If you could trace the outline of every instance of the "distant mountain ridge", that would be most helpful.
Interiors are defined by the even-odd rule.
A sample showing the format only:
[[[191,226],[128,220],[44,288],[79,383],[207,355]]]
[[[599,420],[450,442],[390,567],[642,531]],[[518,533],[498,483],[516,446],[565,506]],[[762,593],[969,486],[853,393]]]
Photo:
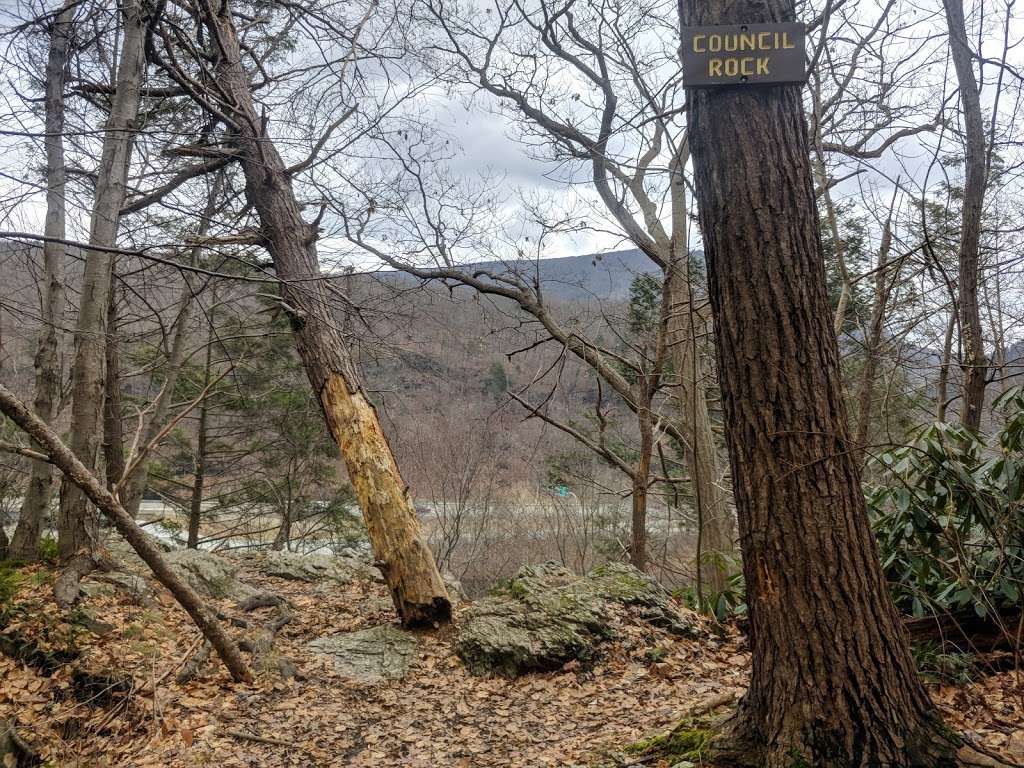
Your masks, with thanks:
[[[543,295],[553,298],[572,300],[622,300],[628,298],[630,285],[637,276],[643,274],[660,274],[661,270],[637,248],[604,253],[526,260],[476,262],[460,265],[462,270],[484,269],[497,274],[516,274],[530,278],[538,274]],[[374,274],[378,279],[402,282],[413,279],[402,273],[387,271]]]

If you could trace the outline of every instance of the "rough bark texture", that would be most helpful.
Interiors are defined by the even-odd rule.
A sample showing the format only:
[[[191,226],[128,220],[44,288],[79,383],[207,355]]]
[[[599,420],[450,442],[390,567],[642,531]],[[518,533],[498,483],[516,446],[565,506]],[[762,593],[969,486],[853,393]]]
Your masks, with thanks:
[[[644,386],[638,399],[639,405],[637,416],[640,434],[639,456],[632,480],[630,560],[633,566],[642,572],[647,566],[647,501],[653,446],[653,428],[649,394]]]
[[[122,3],[123,37],[115,90],[105,131],[101,160],[97,172],[95,195],[90,224],[90,245],[112,247],[116,242],[120,210],[124,202],[129,161],[132,145],[132,129],[136,120],[144,71],[143,41],[145,20],[141,6],[134,0]],[[75,357],[72,370],[72,420],[70,430],[70,447],[90,471],[95,469],[102,432],[108,300],[114,256],[108,251],[88,250],[86,259],[75,338]],[[77,485],[65,479],[62,488],[58,519],[59,553],[64,560],[81,551],[92,552],[97,545],[98,517],[88,506],[85,494]]]
[[[749,607],[752,662],[750,686],[732,724],[731,739],[722,744],[722,761],[765,768],[953,765],[932,703],[918,678],[896,610],[888,594],[867,517],[857,461],[849,449],[840,383],[837,345],[826,294],[822,251],[800,86],[760,86],[690,90],[690,136],[716,332],[719,371]],[[795,13],[792,2],[684,2],[680,5],[684,24],[699,25],[793,21]]]
[[[974,57],[967,38],[962,0],[943,0],[948,29],[951,54],[959,86],[965,128],[965,177],[959,250],[959,300],[963,375],[960,420],[964,426],[975,431],[979,429],[984,404],[988,361],[984,349],[978,294],[980,275],[980,241],[986,174],[986,157],[984,125],[977,82],[973,70]]]
[[[246,196],[260,217],[263,238],[282,283],[282,299],[290,316],[299,354],[322,407],[333,438],[339,446],[368,528],[370,540],[401,620],[407,627],[450,619],[451,606],[445,586],[424,538],[409,494],[374,409],[362,389],[346,343],[331,312],[317,257],[316,228],[304,222],[285,166],[256,111],[247,74],[241,62],[237,35],[228,3],[211,3],[219,10],[203,19],[217,42],[215,66],[219,85],[236,126],[233,141],[245,174]]]
[[[236,681],[252,681],[252,676],[237,647],[199,595],[170,567],[162,554],[91,470],[34,414],[29,411],[10,390],[0,384],[0,410],[40,445],[56,466],[109,520],[144,562],[148,565],[159,582],[168,589],[193,620],[204,636],[215,649]]]
[[[63,239],[65,235],[65,186],[66,180],[63,137],[64,125],[64,86],[67,75],[76,2],[67,2],[53,22],[46,69],[45,105],[46,201],[44,233],[47,238]],[[65,246],[48,239],[43,246],[45,290],[41,311],[43,327],[34,361],[35,375],[34,410],[48,424],[53,420],[60,397],[60,390],[63,377],[60,362],[60,343],[65,312]],[[52,468],[48,462],[32,461],[30,477],[9,549],[10,557],[32,561],[37,555],[42,523],[49,509],[54,483]]]
[[[120,341],[118,333],[118,318],[116,288],[117,279],[116,272],[112,270],[108,301],[103,418],[103,430],[102,451],[108,488],[114,492],[124,473],[125,465],[120,368]]]

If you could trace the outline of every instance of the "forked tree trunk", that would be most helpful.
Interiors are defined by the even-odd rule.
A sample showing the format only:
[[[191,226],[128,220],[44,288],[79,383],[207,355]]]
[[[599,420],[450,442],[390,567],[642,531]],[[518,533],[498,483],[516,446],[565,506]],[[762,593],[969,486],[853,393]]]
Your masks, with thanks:
[[[967,38],[962,0],[943,0],[948,30],[951,55],[958,80],[965,130],[965,177],[959,250],[959,272],[958,277],[960,320],[963,353],[962,362],[963,375],[960,420],[962,425],[976,432],[980,428],[985,396],[988,360],[984,348],[978,293],[980,277],[980,240],[986,176],[986,144],[979,92],[973,69],[974,57]]]
[[[338,444],[363,513],[373,550],[390,589],[395,607],[407,627],[449,620],[452,604],[422,532],[407,487],[403,481],[376,412],[362,388],[346,342],[331,311],[317,258],[316,228],[303,220],[285,165],[254,106],[248,75],[241,62],[237,34],[227,0],[206,5],[218,9],[203,19],[217,45],[215,51],[218,90],[223,93],[236,125],[232,138],[245,175],[247,198],[259,215],[266,244],[281,282],[282,300],[289,314],[299,354],[334,439]]]
[[[690,441],[684,448],[684,465],[689,471],[697,508],[700,544],[698,553],[699,585],[701,594],[720,592],[725,588],[733,570],[731,563],[734,557],[733,531],[734,527],[728,496],[719,484],[721,475],[706,395],[705,371],[701,359],[699,341],[704,332],[703,323],[695,304],[687,260],[675,260],[669,274],[671,303],[668,324],[668,336],[678,383],[679,410],[681,431]]]
[[[166,424],[169,411],[186,357],[186,338],[190,332],[194,309],[194,288],[184,276],[166,362],[163,367],[164,379],[161,389],[152,405],[152,410],[138,442],[138,451],[146,451],[159,437]],[[133,518],[137,516],[149,478],[150,460],[145,456],[142,461],[136,462],[120,483],[118,495],[128,512]],[[205,207],[195,234],[196,244],[190,250],[190,265],[198,266],[203,246],[198,244],[208,233],[212,218],[216,212],[222,185],[223,174],[218,173],[208,193]]]
[[[43,328],[34,361],[35,375],[34,410],[48,425],[55,417],[63,377],[60,362],[60,344],[65,313],[65,246],[55,241],[65,237],[65,169],[63,136],[64,126],[64,86],[67,75],[75,12],[79,3],[72,0],[65,3],[52,25],[47,65],[44,102],[46,131],[44,142],[47,163],[46,180],[47,185],[44,233],[48,239],[43,245],[45,289],[42,311]],[[37,555],[42,523],[49,510],[54,483],[52,467],[48,462],[32,461],[29,481],[20,510],[18,523],[11,540],[9,554],[16,559],[34,560]]]
[[[136,120],[145,65],[143,50],[145,18],[138,0],[125,0],[122,5],[123,37],[115,90],[105,131],[91,218],[89,244],[110,248],[116,244],[120,209],[124,203],[133,129]],[[109,251],[87,250],[75,339],[75,357],[72,369],[72,421],[70,427],[70,448],[90,471],[95,471],[102,432],[108,300],[114,257]],[[98,516],[88,505],[86,495],[79,486],[65,478],[62,487],[58,519],[59,553],[63,560],[80,553],[91,557],[98,544]]]
[[[205,638],[215,649],[235,681],[252,681],[252,675],[237,646],[202,599],[167,563],[162,554],[99,479],[57,436],[53,431],[31,412],[4,386],[0,384],[0,411],[15,423],[42,447],[43,451],[66,477],[68,482],[74,483],[109,520],[144,562],[149,566],[157,580],[168,589],[193,620]]]
[[[879,564],[861,489],[858,463],[850,451],[840,383],[837,344],[826,294],[823,254],[810,165],[810,147],[798,85],[690,89],[689,125],[701,225],[704,235],[727,435],[749,607],[752,666],[749,688],[732,723],[730,737],[719,742],[721,762],[763,768],[955,765],[938,716],[919,678]],[[684,26],[793,21],[796,13],[792,0],[744,0],[740,2],[684,0],[681,6]]]

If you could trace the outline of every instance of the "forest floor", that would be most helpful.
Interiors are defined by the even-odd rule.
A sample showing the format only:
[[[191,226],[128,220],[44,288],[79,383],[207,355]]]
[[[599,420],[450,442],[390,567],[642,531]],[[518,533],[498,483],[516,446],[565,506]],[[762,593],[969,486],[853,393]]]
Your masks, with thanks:
[[[55,650],[70,644],[82,650],[81,658],[46,677],[28,665],[0,654],[0,720],[15,720],[19,735],[52,766],[322,766],[515,767],[614,765],[623,745],[669,727],[696,707],[742,693],[749,659],[740,634],[728,628],[718,640],[689,640],[630,625],[622,626],[592,670],[571,669],[510,679],[471,677],[454,653],[452,630],[419,633],[417,655],[404,679],[374,684],[359,684],[340,678],[330,662],[306,646],[313,639],[394,621],[385,587],[366,581],[326,585],[272,578],[257,573],[250,558],[243,560],[242,580],[287,598],[295,617],[279,631],[273,648],[296,665],[301,679],[285,680],[268,672],[251,685],[233,685],[222,666],[212,663],[193,681],[180,685],[174,678],[199,645],[199,633],[166,592],[158,588],[148,607],[121,590],[101,590],[84,601],[82,608],[92,619],[93,632],[61,615],[51,598],[52,572],[39,566],[26,569],[14,602],[20,608],[5,630]],[[933,694],[954,727],[969,732],[989,748],[1020,761],[1024,756],[1024,685],[1019,674],[1007,671],[961,686],[934,686]],[[81,702],[71,695],[75,667],[132,677],[131,689]],[[249,623],[259,623],[273,608],[244,614]],[[229,600],[218,603],[225,616],[242,616]]]

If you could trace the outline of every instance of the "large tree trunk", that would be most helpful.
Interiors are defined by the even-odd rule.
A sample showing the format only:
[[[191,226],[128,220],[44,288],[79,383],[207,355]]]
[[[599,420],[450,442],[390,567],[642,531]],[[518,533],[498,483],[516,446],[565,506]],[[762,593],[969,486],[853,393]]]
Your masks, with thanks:
[[[986,157],[984,125],[977,82],[973,70],[974,58],[967,39],[962,0],[943,0],[948,29],[951,54],[958,81],[965,128],[965,178],[959,251],[959,303],[963,353],[962,362],[963,375],[960,420],[963,426],[976,431],[980,428],[984,403],[988,360],[985,354],[978,294],[980,275],[980,240],[986,176]]]
[[[798,85],[690,89],[690,134],[701,225],[704,235],[727,435],[749,607],[752,666],[749,688],[733,721],[730,738],[721,744],[723,761],[762,768],[950,765],[951,746],[940,739],[940,721],[918,677],[879,563],[861,489],[858,463],[850,451],[840,383],[837,344],[826,294],[823,255],[810,166],[810,147]],[[794,4],[786,0],[732,2],[685,0],[681,7],[684,26],[793,21]]]
[[[65,313],[65,246],[55,241],[65,238],[65,169],[63,136],[64,126],[64,92],[77,2],[71,0],[64,5],[52,25],[45,79],[45,132],[44,144],[47,164],[46,179],[47,185],[44,233],[48,239],[43,246],[44,272],[46,284],[41,314],[43,326],[34,362],[35,374],[34,410],[47,425],[55,417],[63,377],[60,362],[60,344]],[[49,510],[54,483],[52,467],[48,462],[32,461],[30,477],[8,553],[14,558],[27,560],[36,559],[42,524]]]
[[[120,209],[124,203],[133,129],[136,120],[145,65],[143,50],[145,18],[138,0],[127,0],[122,4],[123,36],[115,90],[105,131],[90,225],[90,245],[112,247],[116,243]],[[70,448],[90,471],[95,471],[102,430],[108,302],[114,257],[110,251],[88,250],[86,259],[75,338],[76,351],[72,371],[72,421],[70,427]],[[98,516],[88,505],[86,495],[79,486],[65,478],[62,488],[58,519],[59,553],[63,560],[80,553],[91,556],[98,545]]]
[[[281,282],[282,300],[289,313],[300,357],[322,407],[333,438],[339,446],[366,523],[372,547],[389,586],[398,615],[407,627],[448,620],[451,610],[449,597],[424,537],[410,497],[375,410],[363,390],[347,345],[331,311],[317,258],[316,228],[303,220],[286,168],[254,106],[248,76],[241,62],[237,35],[227,2],[209,4],[220,9],[204,19],[217,44],[215,65],[219,89],[224,93],[237,126],[232,135],[246,179],[246,196],[260,217],[263,237]]]
[[[4,386],[0,384],[0,410],[40,445],[56,467],[106,516],[144,562],[149,566],[157,580],[168,589],[193,620],[205,638],[215,649],[235,681],[252,681],[252,675],[237,646],[199,595],[169,566],[159,550],[90,469],[61,441],[53,431],[31,412]]]

